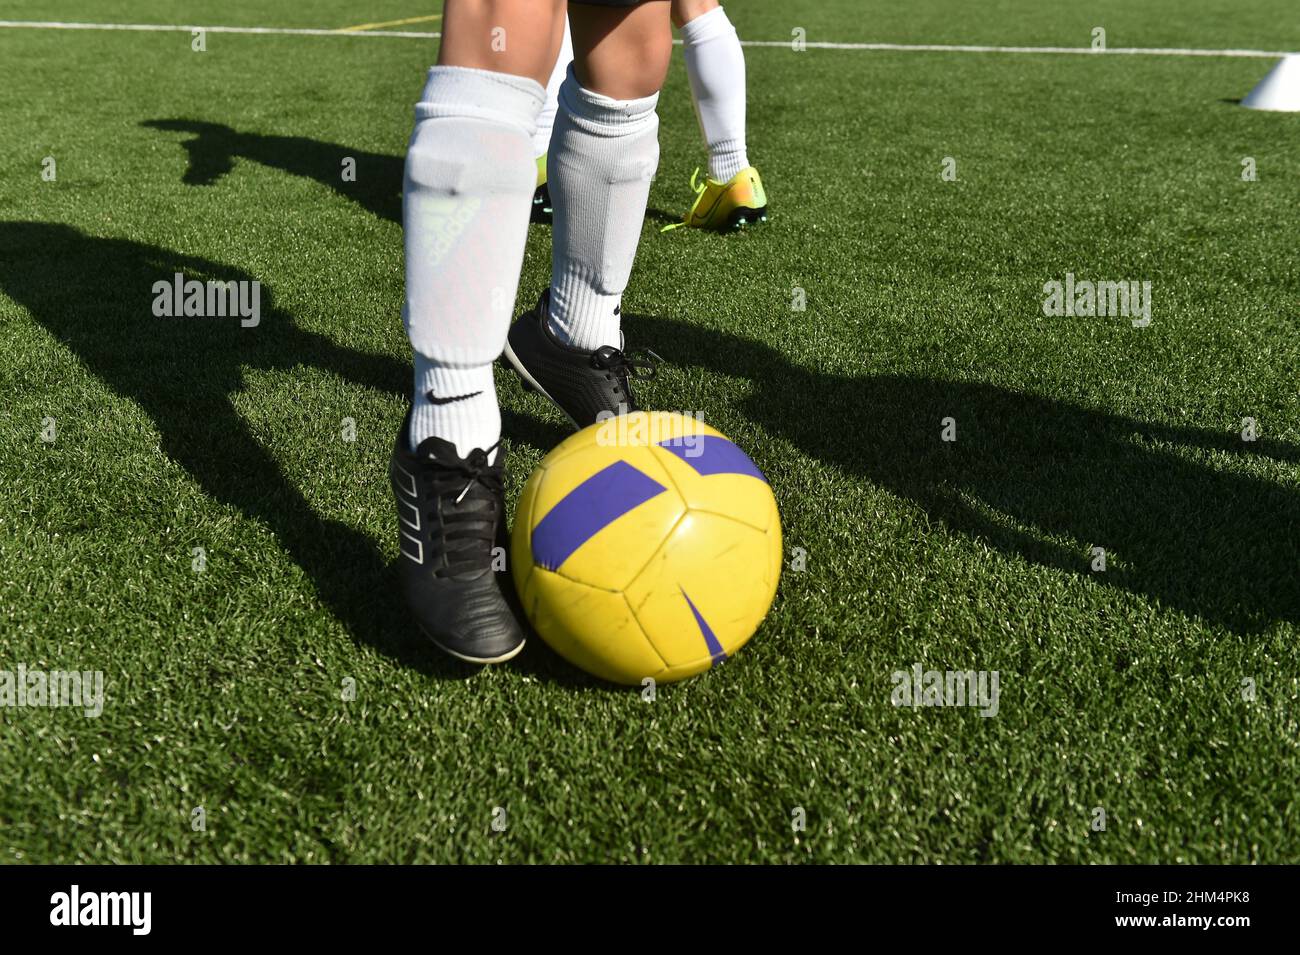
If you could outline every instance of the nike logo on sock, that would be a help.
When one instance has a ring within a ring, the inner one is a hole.
[[[460,396],[438,397],[431,390],[426,396],[430,403],[437,405],[444,405],[468,399],[482,394],[482,390]]]

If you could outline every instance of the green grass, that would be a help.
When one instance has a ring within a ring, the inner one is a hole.
[[[807,551],[807,570],[786,572],[771,618],[733,663],[643,701],[637,692],[599,686],[534,642],[514,664],[475,672],[421,644],[394,596],[395,538],[384,469],[408,382],[398,197],[402,153],[432,40],[209,35],[206,54],[190,53],[188,34],[0,30],[6,74],[0,176],[0,668],[102,669],[108,702],[97,720],[66,710],[0,709],[0,860],[39,862],[389,861],[1282,862],[1300,859],[1295,779],[1300,778],[1300,353],[1296,215],[1300,118],[1234,106],[1272,64],[1262,59],[748,50],[751,155],[772,193],[769,227],[729,239],[657,227],[685,207],[689,171],[704,160],[678,53],[660,104],[662,161],[626,306],[628,336],[670,362],[641,395],[648,406],[696,410],[746,448],[772,479],[789,547]],[[1112,45],[1300,48],[1300,29],[1288,0],[1056,4],[927,0],[863,14],[856,3],[728,4],[743,37],[782,40],[803,25],[810,40],[1085,45],[1100,24]],[[0,4],[0,18],[338,27],[424,13],[409,3],[222,4],[58,2]],[[260,280],[269,299],[259,329],[153,319],[151,285],[174,272]],[[1153,324],[1140,330],[1120,318],[1044,318],[1041,287],[1064,276],[1153,282]],[[1000,712],[891,707],[892,672],[923,666],[1000,671]],[[515,495],[530,469],[565,433],[556,415],[500,375]],[[549,234],[533,229],[519,295],[530,302],[548,279]],[[343,155],[358,157],[358,183],[336,182]],[[1258,419],[1260,440],[1240,441],[1241,418]],[[1107,572],[1090,570],[1092,546],[1107,548]],[[38,439],[44,417],[57,419],[55,444]],[[57,182],[40,180],[44,156],[57,158]],[[957,419],[957,442],[938,440],[946,416]],[[940,179],[943,157],[956,159],[959,182]],[[807,311],[790,310],[793,287],[806,289]],[[1258,182],[1241,181],[1245,156],[1256,159]]]

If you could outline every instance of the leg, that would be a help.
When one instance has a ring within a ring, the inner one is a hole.
[[[546,100],[538,119],[537,128],[533,138],[533,152],[537,165],[536,186],[533,198],[531,222],[549,225],[552,221],[553,207],[547,179],[547,155],[558,108],[558,93],[573,57],[571,34],[566,15],[559,55],[556,60],[546,86]]]
[[[738,37],[725,12],[715,0],[672,0],[673,20],[681,29],[688,76],[697,117],[709,151],[709,178],[725,184],[749,165],[745,142],[746,96],[745,61]]]
[[[672,0],[671,17],[674,26],[680,29],[687,23],[708,12],[719,7],[719,0]]]
[[[668,0],[652,0],[628,9],[573,3],[570,12],[575,58],[572,71],[560,89],[559,108],[548,165],[548,177],[555,208],[550,310],[550,326],[562,343],[585,351],[621,346],[619,317],[621,301],[639,241],[650,184],[658,164],[658,120],[655,109],[672,50]]]
[[[636,5],[608,6],[574,1],[570,11],[577,79],[582,88],[614,100],[635,100],[657,95],[667,74],[672,42],[667,0],[649,0]]]
[[[399,522],[400,564],[408,606],[426,634],[442,649],[466,661],[485,663],[507,660],[521,650],[525,638],[494,576],[493,548],[501,546],[505,525],[500,420],[491,365],[504,347],[521,267],[535,175],[531,139],[544,98],[543,85],[558,52],[564,0],[448,0],[444,9],[444,37],[437,66],[431,69],[419,104],[405,167],[403,198],[406,288],[403,318],[414,351],[415,385],[411,412],[398,437],[389,469]]]
[[[546,84],[554,66],[564,28],[562,0],[446,0],[437,65],[499,72],[532,79],[540,85]]]
[[[548,155],[548,184],[555,203],[551,285],[534,310],[511,327],[505,356],[529,387],[551,400],[580,428],[594,423],[606,415],[636,408],[629,380],[645,370],[645,362],[623,353],[620,326],[621,303],[641,233],[650,184],[658,163],[656,103],[671,52],[669,0],[592,0],[584,4],[574,1],[569,12],[575,59],[559,91],[557,117]]]
[[[405,324],[415,353],[416,380],[409,443],[412,452],[431,434],[452,441],[462,457],[475,447],[490,448],[499,438],[500,424],[491,366],[503,348],[517,288],[535,179],[531,139],[543,98],[542,82],[551,70],[563,25],[563,0],[449,0],[445,8],[444,37],[436,68],[429,70],[406,160],[403,204],[406,260]],[[527,41],[537,36],[554,39],[554,43]]]
[[[557,110],[559,89],[567,73],[569,64],[573,61],[573,48],[571,34],[566,15],[559,54],[546,84],[546,102],[538,118],[537,129],[533,139],[533,153],[539,160],[543,160],[548,150]],[[539,169],[540,182],[545,182],[545,167],[543,162]]]

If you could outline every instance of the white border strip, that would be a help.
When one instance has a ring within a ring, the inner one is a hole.
[[[805,41],[804,46],[811,49],[901,52],[915,52],[1098,55],[1137,55],[1276,59],[1289,55],[1287,51],[1272,51],[1237,49],[1146,48],[1128,47],[1095,50],[1089,47],[856,43]],[[20,28],[58,30],[95,30],[153,32],[190,32],[200,29],[212,34],[233,34],[436,39],[442,35],[438,32],[404,31],[361,31],[297,28],[94,23],[0,20],[0,28]],[[791,41],[742,40],[742,47],[790,48]]]

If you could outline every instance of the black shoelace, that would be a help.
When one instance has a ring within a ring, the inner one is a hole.
[[[503,493],[503,468],[499,465],[488,465],[491,454],[499,447],[499,442],[486,450],[474,449],[466,460],[448,464],[440,460],[425,498],[441,500],[442,537],[444,544],[445,566],[434,571],[438,577],[453,576],[482,569],[490,564],[492,548],[496,542],[497,509]],[[429,514],[429,527],[436,527],[438,514]]]
[[[593,353],[592,362],[594,367],[608,372],[617,378],[625,391],[629,390],[629,379],[634,378],[650,379],[656,375],[658,365],[664,361],[657,353],[648,349],[638,349],[627,352],[608,346],[604,346]]]

